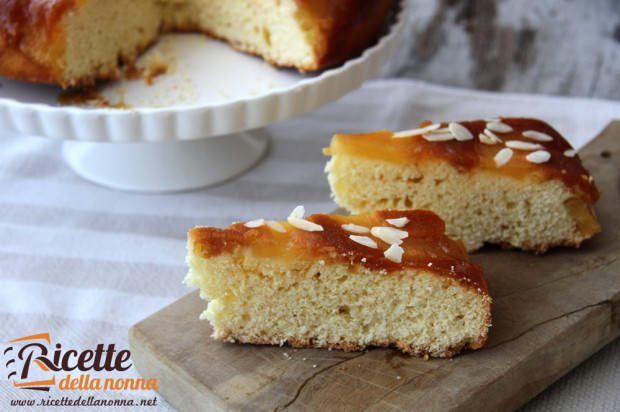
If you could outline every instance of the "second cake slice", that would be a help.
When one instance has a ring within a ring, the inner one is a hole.
[[[540,120],[520,118],[495,119],[433,124],[424,122],[418,129],[395,133],[387,131],[356,135],[335,134],[326,153],[332,157],[326,168],[333,195],[338,204],[354,214],[384,209],[426,209],[434,211],[445,221],[448,235],[463,241],[469,251],[478,250],[485,242],[541,252],[558,245],[576,246],[601,230],[591,208],[600,196],[591,177],[570,145],[555,129]]]
[[[303,218],[303,209],[298,207],[285,222],[257,220],[233,225],[227,228],[198,227],[189,231],[188,260],[190,271],[185,282],[200,289],[202,297],[210,302],[203,316],[213,324],[214,338],[234,342],[359,350],[369,346],[394,346],[407,353],[420,356],[450,357],[465,348],[478,349],[484,344],[490,324],[490,299],[481,268],[470,261],[463,246],[444,235],[444,222],[433,213],[426,211],[383,211],[361,216],[343,216],[318,214]]]

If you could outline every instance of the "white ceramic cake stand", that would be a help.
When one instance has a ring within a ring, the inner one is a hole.
[[[114,82],[102,88],[101,92],[111,104],[124,102],[129,109],[69,106],[58,105],[59,88],[10,81],[0,78],[0,133],[65,139],[62,152],[68,164],[81,176],[96,183],[117,189],[151,192],[183,190],[214,184],[238,175],[256,163],[266,151],[269,141],[258,128],[316,108],[342,96],[375,75],[394,49],[403,30],[404,5],[387,31],[377,43],[355,58],[338,67],[315,74],[303,75],[291,70],[276,69],[262,60],[236,51],[224,44],[201,35],[168,35],[140,59],[144,63],[160,60],[168,63],[168,73],[157,77],[150,86],[143,79]]]

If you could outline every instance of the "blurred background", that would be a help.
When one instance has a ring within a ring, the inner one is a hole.
[[[410,77],[446,85],[489,90],[620,99],[620,0],[410,0],[411,5],[408,25],[405,30],[405,41],[383,72],[384,76]]]

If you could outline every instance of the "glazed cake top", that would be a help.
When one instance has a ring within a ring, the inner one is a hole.
[[[416,164],[427,160],[444,159],[460,170],[467,171],[476,169],[523,179],[533,179],[539,181],[557,179],[561,180],[587,203],[593,204],[599,199],[599,193],[589,173],[583,166],[579,157],[566,140],[553,128],[541,120],[525,118],[499,118],[493,119],[432,124],[431,122],[421,122],[420,128],[401,132],[381,131],[364,134],[338,134],[334,136],[329,147],[324,152],[328,155],[347,154],[391,162]]]
[[[56,28],[62,18],[68,13],[78,6],[84,3],[85,0],[2,0],[0,10],[0,34],[4,33],[8,38],[10,43],[19,43],[22,33],[33,28],[47,32],[48,34]]]
[[[450,239],[445,233],[445,224],[437,215],[429,211],[401,211],[387,210],[365,215],[349,216],[315,214],[303,219],[303,207],[297,207],[287,221],[275,222],[261,219],[234,224],[227,228],[197,227],[188,232],[190,252],[205,258],[235,251],[239,248],[250,249],[255,256],[294,260],[302,258],[309,258],[328,263],[335,262],[348,264],[352,267],[359,265],[388,274],[407,269],[417,269],[456,279],[480,292],[488,293],[487,286],[480,266],[471,262],[462,243]]]

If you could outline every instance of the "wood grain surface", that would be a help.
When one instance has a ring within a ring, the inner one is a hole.
[[[386,76],[411,77],[440,84],[489,90],[585,96],[620,99],[620,0],[561,1],[557,0],[409,0],[410,5],[404,38],[397,53],[390,61],[384,72]]]
[[[354,353],[313,349],[297,350],[285,347],[238,345],[216,342],[210,339],[211,330],[208,322],[197,319],[205,304],[195,291],[131,328],[130,344],[135,365],[143,375],[160,378],[160,394],[180,410],[425,410],[501,410],[517,408],[620,334],[620,142],[620,121],[608,127],[598,138],[580,152],[603,194],[596,210],[604,231],[578,249],[559,248],[543,255],[487,248],[472,257],[483,265],[493,299],[493,324],[487,344],[482,350],[463,354],[451,360],[425,360],[403,356],[394,350],[378,349]]]

